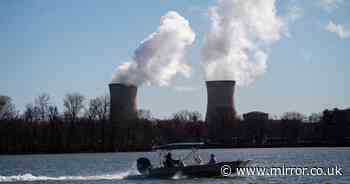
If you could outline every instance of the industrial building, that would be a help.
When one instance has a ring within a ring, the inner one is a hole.
[[[206,122],[209,124],[215,123],[219,119],[226,118],[231,119],[235,118],[236,112],[234,104],[234,97],[235,81],[227,80],[222,80],[220,81],[208,81],[206,82],[207,92],[207,101]]]
[[[110,85],[109,83],[110,95],[110,118],[112,122],[115,122],[121,120],[130,120],[137,119],[137,87],[133,85],[130,85],[118,83],[111,83]]]
[[[251,111],[253,112],[249,112],[244,114],[243,115],[244,120],[251,121],[249,120],[254,121],[264,121],[268,120],[269,115],[267,114],[269,113],[266,113],[258,111]]]

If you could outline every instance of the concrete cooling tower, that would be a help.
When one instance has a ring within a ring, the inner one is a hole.
[[[128,120],[137,119],[137,87],[133,85],[129,85],[118,83],[113,83],[109,84],[111,102],[110,100],[110,117],[112,122],[123,120]]]
[[[206,122],[209,124],[216,123],[214,122],[219,120],[218,119],[222,118],[229,116],[233,118],[235,117],[235,113],[236,113],[234,105],[234,95],[235,81],[227,80],[221,80],[219,81],[208,81],[206,82],[207,90],[207,103]]]

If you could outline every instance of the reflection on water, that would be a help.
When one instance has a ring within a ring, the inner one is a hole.
[[[135,160],[139,157],[146,157],[150,158],[153,164],[159,163],[158,154],[154,152],[122,153],[88,154],[67,154],[45,155],[6,155],[0,156],[0,182],[22,183],[25,181],[30,184],[39,183],[70,183],[74,184],[81,183],[130,183],[215,183],[348,183],[350,180],[350,174],[346,172],[350,166],[350,148],[266,148],[262,149],[224,149],[200,150],[202,160],[208,160],[210,153],[216,154],[218,161],[224,161],[241,159],[242,160],[251,160],[251,166],[266,167],[280,167],[284,165],[290,167],[333,167],[337,165],[343,168],[343,176],[295,176],[273,177],[261,176],[239,177],[220,179],[212,179],[208,178],[196,179],[185,179],[180,177],[176,177],[172,180],[145,179],[138,177],[127,177],[131,175],[137,175],[135,164]],[[186,155],[187,150],[180,150],[173,153],[175,158]]]

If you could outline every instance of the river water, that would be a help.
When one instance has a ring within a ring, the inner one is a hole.
[[[127,179],[131,175],[137,175],[135,160],[140,157],[148,157],[155,166],[159,161],[157,152],[112,153],[67,154],[16,155],[0,155],[0,183],[24,183],[33,184],[40,183],[61,184],[65,183],[76,184],[81,183],[112,184],[136,184],[140,183],[153,184],[172,183],[176,184],[189,183],[193,184],[198,183],[215,183],[219,184],[232,183],[345,183],[350,183],[350,148],[262,148],[258,149],[250,148],[248,149],[209,149],[200,150],[200,154],[203,160],[208,160],[210,153],[214,153],[217,157],[217,161],[242,160],[251,160],[249,166],[254,167],[304,167],[311,168],[316,167],[329,168],[337,166],[341,168],[342,175],[334,176],[256,176],[237,176],[228,178],[174,179],[170,180],[146,179]],[[189,150],[179,150],[172,153],[174,158],[186,155]]]

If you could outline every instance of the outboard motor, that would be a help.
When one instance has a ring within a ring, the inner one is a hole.
[[[139,173],[144,174],[148,174],[150,170],[152,167],[152,165],[149,159],[144,157],[140,157],[142,158],[137,159],[137,168],[139,172]]]

